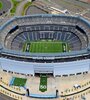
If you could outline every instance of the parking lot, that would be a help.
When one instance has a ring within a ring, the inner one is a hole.
[[[36,6],[31,6],[27,9],[26,14],[26,15],[35,14],[46,14],[46,12],[38,7]]]

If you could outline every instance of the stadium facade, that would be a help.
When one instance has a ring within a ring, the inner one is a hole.
[[[10,20],[0,27],[0,63],[3,70],[4,71],[14,72],[24,74],[29,74],[34,76],[35,74],[40,73],[46,73],[51,74],[54,76],[70,75],[84,73],[88,73],[88,72],[90,69],[90,22],[89,22],[85,19],[79,16],[75,16],[55,15],[50,15],[44,14],[46,15],[35,15],[20,17],[15,17]],[[71,50],[70,52],[56,53],[40,53],[22,52],[23,43],[27,40],[27,39],[31,41],[36,41],[41,39],[45,39],[60,40],[67,42],[70,46]]]

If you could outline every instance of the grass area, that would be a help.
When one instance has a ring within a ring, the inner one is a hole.
[[[11,15],[14,15],[16,11],[17,6],[18,6],[21,1],[17,0],[11,0],[11,1],[13,5],[12,9],[10,11]]]
[[[30,5],[31,7],[32,2],[28,2],[24,5],[23,9],[22,16],[25,15],[26,11],[27,10]]]
[[[0,11],[3,7],[3,5],[1,1],[0,2]]]
[[[17,86],[23,86],[24,87],[26,83],[27,79],[22,78],[18,78],[16,76],[12,85]]]
[[[27,52],[36,53],[54,53],[65,52],[69,51],[69,47],[68,44],[60,41],[44,40],[42,41],[38,41],[26,42],[23,47],[23,52]]]
[[[47,91],[47,76],[45,75],[40,75],[40,82],[39,89],[42,93],[43,92]]]

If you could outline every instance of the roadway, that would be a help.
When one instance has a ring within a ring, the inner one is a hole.
[[[24,5],[28,2],[28,0],[24,0],[18,5],[20,6],[17,6],[15,15],[17,16],[21,16],[22,14],[23,9]]]

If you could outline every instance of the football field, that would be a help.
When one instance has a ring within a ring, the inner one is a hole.
[[[36,41],[26,42],[23,47],[23,52],[27,52],[36,53],[54,53],[65,52],[69,51],[69,47],[67,43],[59,41],[45,40],[41,40],[43,41]]]

